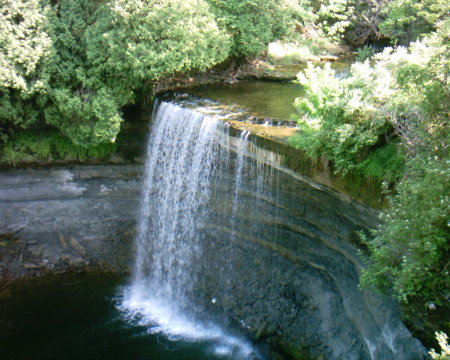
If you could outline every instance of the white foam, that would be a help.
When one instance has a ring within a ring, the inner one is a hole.
[[[198,318],[200,311],[196,305],[191,312],[187,306],[195,303],[194,285],[200,270],[197,263],[202,253],[202,242],[198,230],[202,225],[201,219],[210,214],[207,206],[210,193],[210,178],[223,154],[222,148],[218,145],[223,138],[223,123],[215,116],[210,116],[163,101],[155,114],[147,150],[147,156],[138,223],[138,232],[135,239],[136,250],[132,284],[125,290],[120,308],[131,321],[147,328],[149,332],[165,334],[169,339],[204,343],[217,356],[232,359],[247,359],[255,352],[249,342],[240,337],[228,333],[217,325]],[[244,131],[241,136],[242,152],[245,149],[250,132]],[[242,170],[244,155],[240,158],[239,173]]]
[[[249,359],[252,355],[256,355],[256,351],[248,341],[240,337],[227,333],[216,324],[212,323],[206,323],[188,316],[177,308],[176,304],[172,304],[164,300],[151,297],[146,295],[143,286],[135,283],[124,290],[123,299],[118,307],[129,321],[134,322],[138,325],[147,327],[149,333],[155,334],[160,333],[165,335],[169,339],[173,341],[204,342],[208,342],[213,343],[212,350],[215,356],[236,359]]]
[[[220,356],[230,356],[231,354],[231,349],[228,347],[221,345],[220,345],[214,348],[214,354]]]

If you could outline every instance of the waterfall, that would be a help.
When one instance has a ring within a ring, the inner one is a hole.
[[[131,283],[125,292],[122,309],[155,332],[162,332],[172,338],[202,341],[212,341],[216,343],[214,353],[221,356],[231,355],[233,359],[248,358],[254,351],[244,339],[228,334],[217,325],[203,317],[202,310],[197,307],[194,297],[194,287],[197,275],[196,266],[202,255],[202,246],[199,240],[199,230],[209,212],[207,205],[209,199],[211,178],[212,174],[218,167],[222,158],[227,158],[227,124],[217,117],[190,110],[168,102],[162,102],[155,113],[147,149],[138,231],[135,242],[136,250],[134,269]]]
[[[237,149],[237,155],[235,177],[235,191],[233,205],[233,211],[234,215],[237,211],[237,209],[239,198],[239,192],[242,181],[243,170],[245,159],[245,157],[248,145],[248,139],[250,132],[246,130],[241,132],[238,142]]]
[[[141,215],[136,243],[137,247],[134,282],[144,284],[154,296],[168,300],[176,300],[173,306],[182,307],[189,299],[194,279],[191,270],[191,265],[202,252],[195,232],[204,210],[201,206],[206,203],[209,191],[209,176],[217,155],[218,147],[215,141],[215,130],[223,123],[214,118],[176,106],[170,103],[162,103],[156,116],[153,130],[149,142],[144,181],[143,200],[141,204]]]
[[[421,350],[398,319],[395,306],[371,293],[361,291],[358,286],[359,259],[353,246],[349,241],[352,233],[365,227],[373,212],[321,186],[282,166],[279,155],[259,147],[257,139],[244,130],[236,138],[220,113],[197,104],[195,110],[168,102],[161,102],[154,114],[148,144],[135,246],[135,262],[131,281],[125,289],[119,307],[130,320],[144,326],[149,332],[165,334],[168,339],[199,342],[214,359],[262,359],[261,355],[243,336],[239,335],[218,314],[225,314],[254,334],[280,336],[313,345],[310,356],[316,358],[322,354],[330,359],[386,359],[407,360],[410,353],[419,354]]]

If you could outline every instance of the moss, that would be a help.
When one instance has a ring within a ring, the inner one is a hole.
[[[100,159],[105,158],[118,149],[117,145],[112,143],[103,143],[89,147],[85,147],[73,144],[68,138],[56,131],[51,130],[45,131],[23,131],[15,134],[0,150],[0,161],[5,162],[10,164],[49,161],[55,160],[74,161],[74,160],[83,161],[89,159]]]
[[[389,144],[370,153],[370,155],[362,162],[358,166],[358,170],[363,176],[370,177],[380,180],[386,180],[384,181],[394,182],[399,180],[403,174],[404,170],[405,158],[398,145],[393,144]]]
[[[276,348],[276,352],[282,354],[283,358],[291,360],[313,360],[302,347],[295,347],[283,341],[277,341],[277,343],[275,347]],[[316,359],[322,359],[321,355]]]

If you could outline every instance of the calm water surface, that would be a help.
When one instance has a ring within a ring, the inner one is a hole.
[[[302,86],[290,81],[277,82],[275,81],[263,81],[250,80],[227,84],[219,84],[199,86],[186,90],[187,92],[197,96],[212,99],[227,105],[237,105],[257,117],[270,118],[281,120],[289,120],[295,109],[293,105],[295,98],[305,96]],[[351,58],[339,61],[330,63],[332,69],[336,70],[336,76],[342,77],[347,75],[353,60]],[[299,64],[297,65],[289,65],[279,66],[279,70],[293,76],[306,68],[306,64]],[[315,66],[324,66],[324,63],[319,63]]]
[[[169,339],[163,335],[149,333],[148,328],[126,319],[117,307],[121,300],[122,285],[128,280],[114,275],[95,274],[53,277],[43,283],[32,282],[19,290],[14,290],[14,298],[0,301],[0,358],[7,360],[45,360],[69,360],[74,359],[117,360],[189,360],[226,359],[226,357],[214,354],[214,345],[207,342],[188,343],[180,339]]]
[[[301,86],[290,82],[283,83],[279,82],[255,81],[242,81],[231,84],[224,84],[200,86],[188,90],[187,92],[197,96],[215,100],[227,105],[238,105],[250,113],[258,117],[265,117],[283,120],[290,120],[290,116],[294,111],[293,105],[295,98],[303,95],[303,90]]]

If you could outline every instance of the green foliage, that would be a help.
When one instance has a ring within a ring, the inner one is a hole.
[[[114,96],[114,90],[101,82],[90,74],[93,65],[86,61],[86,50],[87,30],[91,24],[100,20],[97,15],[95,3],[87,0],[72,1],[68,0],[60,0],[57,5],[52,7],[47,17],[49,22],[48,31],[52,41],[54,51],[45,70],[49,77],[49,83],[46,100],[42,105],[43,122],[52,125],[57,128],[73,142],[86,147],[106,142],[114,142],[122,120],[117,107],[121,105]]]
[[[324,156],[331,160],[338,172],[354,171],[390,182],[401,179],[391,200],[390,206],[382,216],[383,223],[374,233],[374,239],[365,240],[371,254],[370,264],[362,271],[361,284],[371,286],[383,291],[393,291],[406,304],[410,313],[426,316],[427,307],[437,307],[448,310],[449,277],[448,260],[450,253],[449,219],[450,167],[448,146],[449,142],[450,86],[449,45],[450,19],[438,25],[438,31],[408,47],[388,48],[372,57],[373,65],[369,61],[354,64],[348,77],[339,80],[330,67],[320,68],[309,65],[306,71],[297,78],[305,88],[307,98],[298,98],[295,103],[297,113],[294,117],[298,122],[300,132],[289,140],[291,144],[304,150],[312,157]]]
[[[294,29],[294,31],[286,34],[288,37],[295,33],[295,30],[300,31],[307,27],[311,27],[318,19],[318,15],[314,12],[313,3],[309,0],[281,0],[281,6],[287,14],[289,23],[291,21],[291,29]]]
[[[265,50],[268,43],[286,34],[292,24],[286,1],[274,0],[208,0],[220,26],[227,30],[232,37],[231,56],[238,58],[254,56]]]
[[[343,37],[346,30],[351,24],[350,20],[354,13],[355,9],[355,3],[351,0],[328,0],[322,2],[318,12],[320,26],[325,35],[330,38],[337,40],[341,39]]]
[[[436,24],[448,17],[450,6],[448,0],[394,0],[386,3],[382,10],[385,18],[379,25],[381,32],[392,39],[404,44],[417,39],[420,35],[429,33],[434,30]]]
[[[437,340],[439,344],[441,349],[441,353],[439,355],[433,348],[429,353],[430,355],[433,360],[450,360],[450,346],[448,343],[448,337],[445,333],[441,332],[437,332],[435,333],[436,337],[436,341]]]
[[[315,25],[328,37],[337,40],[344,38],[350,43],[356,45],[362,45],[371,40],[376,40],[387,36],[396,43],[407,44],[418,39],[422,35],[430,33],[436,29],[436,25],[448,18],[450,6],[447,0],[391,0],[360,1],[354,0],[328,0],[316,5],[313,14],[319,17],[314,20]]]
[[[327,65],[323,68],[313,66],[309,64],[305,72],[299,74],[298,81],[305,87],[306,97],[297,98],[294,104],[298,113],[292,117],[298,121],[299,132],[289,140],[290,144],[305,151],[310,157],[317,158],[324,155],[333,162],[336,171],[344,174],[350,171],[359,171],[368,176],[374,176],[391,180],[393,175],[398,174],[397,169],[389,166],[375,165],[378,158],[383,158],[382,154],[386,152],[392,153],[393,147],[379,151],[368,159],[369,150],[374,147],[380,147],[381,140],[387,137],[392,131],[384,116],[379,116],[373,104],[374,96],[379,100],[385,100],[390,94],[381,92],[385,79],[379,77],[379,71],[370,72],[369,62],[356,65],[352,69],[352,76],[344,79],[337,78],[334,71]],[[401,160],[401,154],[397,153],[398,160],[386,165],[396,167]]]
[[[268,61],[273,64],[285,64],[285,65],[308,62],[306,60],[323,52],[324,51],[318,47],[316,42],[311,41],[307,40],[298,40],[295,42],[281,42],[279,41],[270,43],[268,47],[267,58]]]
[[[396,43],[407,44],[418,39],[421,35],[430,33],[436,29],[436,25],[448,18],[450,6],[447,0],[380,0],[368,1],[346,0],[307,1],[302,0],[297,3],[297,7],[293,6],[291,12],[296,25],[296,30],[301,33],[306,28],[306,36],[316,33],[320,37],[325,37],[334,41],[345,41],[353,45],[361,45],[387,37]]]
[[[112,0],[105,2],[94,2],[87,0],[77,0],[41,1],[14,0],[3,2],[0,6],[1,53],[0,62],[0,141],[6,141],[8,134],[37,125],[50,125],[58,129],[74,143],[87,148],[108,142],[113,143],[119,131],[122,118],[119,108],[134,101],[136,92],[150,92],[153,84],[162,78],[176,73],[209,67],[225,59],[230,49],[229,37],[218,28],[207,4],[201,0],[184,1],[178,0],[149,1],[137,0]]]
[[[40,97],[45,96],[48,78],[43,71],[51,54],[52,48],[51,40],[47,32],[47,20],[45,15],[48,11],[48,7],[41,7],[39,0],[4,0],[0,6],[0,134],[0,141],[5,141],[9,133],[15,129],[24,129],[37,122],[40,116],[40,109],[37,102]]]
[[[111,7],[101,7],[99,11],[101,21],[96,22],[87,32],[87,58],[95,65],[95,71],[101,79],[113,84],[120,82],[127,84],[128,88],[135,89],[140,87],[145,80],[157,80],[162,77],[192,70],[202,70],[224,60],[228,55],[230,43],[227,35],[219,30],[207,4],[202,1],[191,1],[169,0],[160,1],[126,0],[114,0]]]
[[[374,239],[368,242],[368,246],[371,253],[371,264],[362,272],[361,281],[363,285],[371,285],[381,290],[386,290],[392,287],[404,302],[412,302],[421,304],[417,311],[425,311],[426,306],[432,304],[440,306],[447,304],[446,298],[449,288],[449,279],[448,258],[450,249],[448,224],[449,218],[450,169],[448,160],[435,157],[421,159],[416,157],[408,162],[407,175],[397,186],[397,194],[391,198],[391,206],[382,216],[384,223],[376,230]]]
[[[50,92],[52,102],[45,107],[46,122],[57,127],[75,143],[86,146],[115,141],[122,119],[118,109],[122,106],[132,101],[136,90],[149,91],[149,80],[154,82],[163,77],[182,71],[205,68],[223,60],[227,56],[228,44],[227,36],[219,31],[205,3],[201,1],[191,2],[182,2],[178,0],[148,1],[135,0],[131,1],[115,0],[99,6],[87,0],[70,1],[62,0],[59,5],[58,12],[52,19],[52,37],[57,54],[50,69],[54,86]]]
[[[0,151],[0,160],[11,164],[55,160],[63,160],[67,161],[80,160],[85,160],[89,158],[105,158],[117,149],[117,145],[110,143],[102,143],[88,148],[74,144],[66,137],[55,131],[42,131],[38,132],[28,131],[23,131],[13,136],[3,147]]]
[[[404,172],[405,157],[400,146],[396,144],[388,144],[369,152],[366,158],[357,165],[356,171],[366,176],[379,180],[383,180],[389,182],[393,182],[401,178]]]
[[[395,51],[387,50],[379,57],[395,80],[389,101],[378,108],[386,115],[399,136],[408,156],[403,177],[397,186],[389,207],[382,216],[383,223],[374,233],[374,238],[367,242],[371,255],[371,262],[362,274],[361,282],[383,291],[393,289],[395,294],[402,300],[414,317],[426,315],[427,308],[439,308],[448,310],[449,276],[448,261],[450,249],[449,214],[450,175],[448,143],[449,136],[448,121],[450,106],[449,77],[449,61],[448,20],[437,32],[419,42],[412,44],[408,52],[405,48],[400,48]]]
[[[375,51],[373,47],[368,45],[364,45],[364,46],[357,49],[357,53],[356,60],[360,62],[362,62],[371,57],[375,54]]]
[[[337,43],[344,41],[353,45],[362,45],[370,41],[377,40],[382,37],[379,31],[378,26],[383,17],[382,10],[385,5],[389,0],[361,1],[353,0],[327,0],[323,1],[303,0],[285,0],[281,1],[288,10],[290,22],[292,23],[290,32],[286,36],[287,40],[291,42],[309,40]]]
[[[296,99],[295,105],[297,113],[294,117],[298,122],[299,132],[289,141],[293,146],[303,149],[310,156],[314,158],[325,156],[332,161],[337,172],[359,171],[367,175],[391,181],[400,177],[402,173],[403,154],[395,144],[401,141],[403,146],[410,155],[431,151],[432,148],[443,148],[448,140],[447,127],[448,115],[450,111],[449,73],[448,46],[446,38],[447,28],[443,26],[442,31],[419,42],[415,43],[408,49],[401,47],[396,49],[388,48],[373,57],[375,62],[373,67],[370,62],[356,63],[352,66],[350,76],[343,79],[336,78],[334,71],[328,66],[322,68],[309,65],[305,72],[298,75],[298,82],[305,87],[306,97]]]
[[[370,41],[376,41],[383,37],[379,30],[379,25],[382,21],[384,17],[382,13],[383,9],[390,0],[379,0],[363,1],[349,0],[350,5],[353,7],[353,11],[349,20],[350,23],[345,30],[344,36],[346,41],[353,45],[362,45],[366,44]]]

